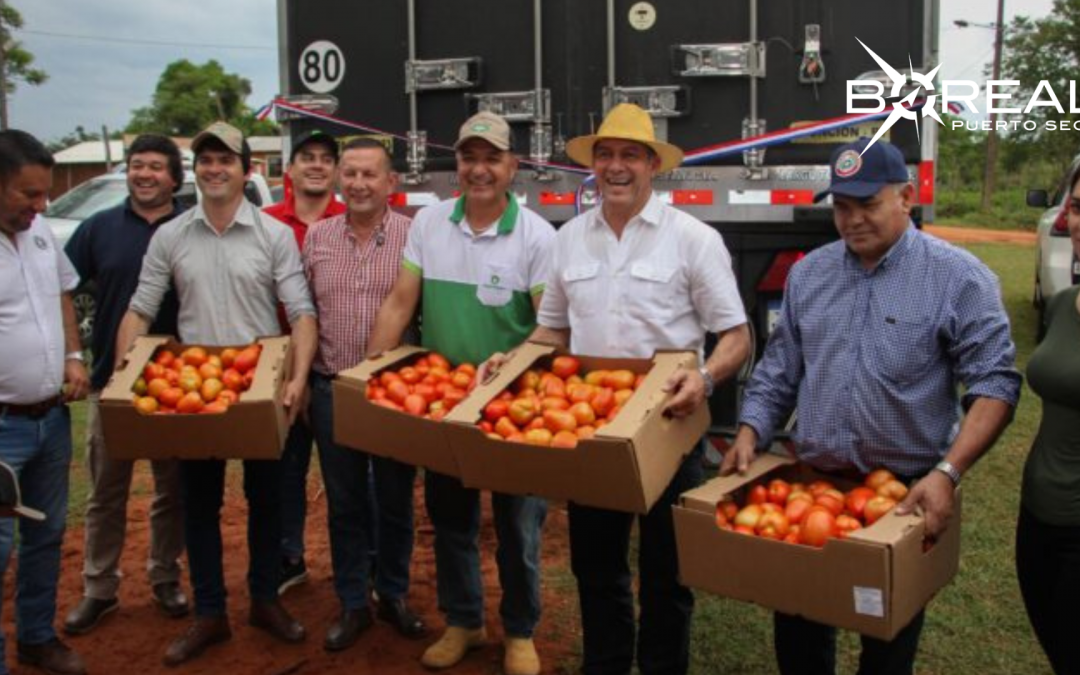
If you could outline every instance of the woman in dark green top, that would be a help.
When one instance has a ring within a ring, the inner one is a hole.
[[[1080,603],[1080,285],[1055,294],[1048,304],[1046,337],[1032,355],[1027,372],[1030,386],[1043,401],[1043,414],[1039,430],[1024,469],[1016,547],[1017,573],[1027,612],[1036,634],[1056,674],[1080,674],[1080,623],[1075,616]],[[1072,178],[1067,220],[1074,251],[1080,256],[1080,174],[1079,170]]]

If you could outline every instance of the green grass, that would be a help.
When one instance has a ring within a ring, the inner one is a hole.
[[[934,224],[941,225],[960,225],[993,229],[1017,229],[1034,231],[1039,217],[1044,210],[1026,206],[1026,189],[1017,187],[999,188],[992,197],[991,207],[987,210],[981,209],[981,189],[969,189],[947,190],[939,186],[936,193],[935,215]]]

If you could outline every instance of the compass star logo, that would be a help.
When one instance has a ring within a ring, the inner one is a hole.
[[[899,101],[894,101],[892,111],[863,151],[864,153],[884,134],[902,118],[915,122],[916,134],[919,133],[918,121],[920,117],[919,113],[909,108],[921,93],[926,92],[926,100],[922,108],[921,117],[930,117],[942,126],[946,126],[935,109],[937,95],[929,93],[935,90],[933,81],[941,67],[939,63],[930,73],[922,74],[915,71],[909,57],[910,80],[920,86]],[[855,38],[888,76],[893,83],[890,94],[894,98],[899,96],[908,79],[905,75],[891,66],[860,40]]]

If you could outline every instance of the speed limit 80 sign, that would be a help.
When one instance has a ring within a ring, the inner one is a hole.
[[[301,53],[298,65],[300,81],[311,91],[315,93],[328,93],[332,91],[342,82],[345,72],[345,59],[339,47],[330,41],[321,40],[309,44]]]

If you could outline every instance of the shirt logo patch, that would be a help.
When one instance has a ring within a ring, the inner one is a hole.
[[[497,274],[491,275],[489,285],[494,287],[498,287],[500,283],[501,279]]]
[[[48,244],[46,240],[40,235],[36,235],[34,238],[34,242],[37,247],[41,250],[48,250]]]
[[[854,150],[847,150],[840,155],[836,162],[834,170],[837,177],[843,178],[847,178],[858,173],[862,166],[862,157]]]

